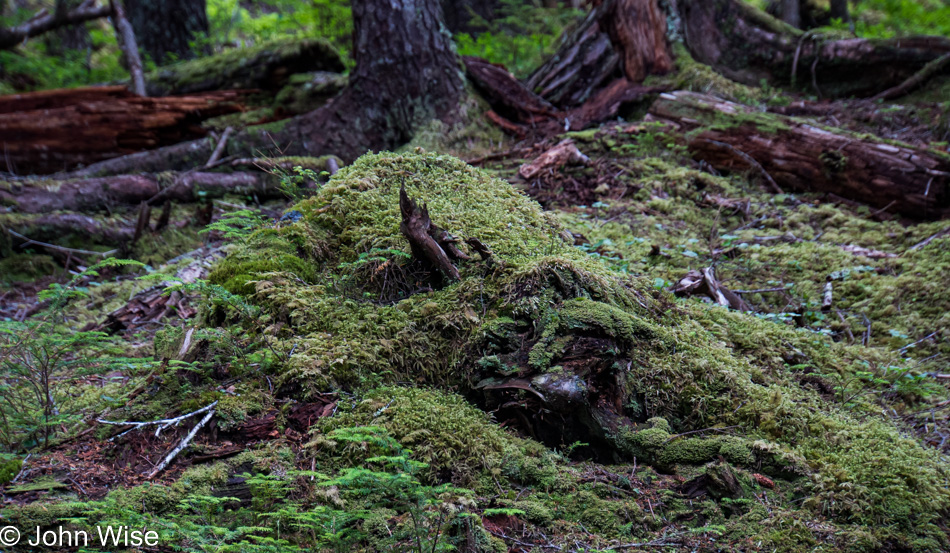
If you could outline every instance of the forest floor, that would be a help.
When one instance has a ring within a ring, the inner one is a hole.
[[[2,457],[3,520],[21,528],[121,524],[160,531],[162,544],[142,551],[426,550],[503,551],[942,551],[950,550],[950,227],[946,220],[910,220],[832,194],[776,192],[755,167],[721,171],[694,156],[670,126],[630,112],[625,119],[536,141],[511,139],[482,120],[448,131],[435,127],[398,152],[366,157],[330,176],[326,160],[294,160],[309,171],[274,169],[281,152],[265,152],[263,173],[282,182],[287,196],[270,199],[235,193],[171,205],[165,225],[150,224],[138,241],[116,254],[145,265],[88,270],[109,247],[81,233],[25,245],[0,237],[0,320],[5,321],[4,352],[26,361],[63,356],[47,373],[59,400],[48,438],[4,421],[4,439],[26,453]],[[800,94],[745,87],[703,73],[672,83],[806,122],[914,145],[948,157],[950,76],[896,102],[843,101],[805,102]],[[428,205],[433,221],[463,239],[476,238],[494,253],[459,262],[461,280],[450,286],[415,266],[399,227],[399,188]],[[524,168],[566,140],[583,155],[524,177]],[[141,210],[136,206],[88,216],[104,226],[134,227]],[[95,422],[153,421],[192,413],[161,430]],[[217,130],[241,122],[232,115],[207,123]],[[157,465],[187,439],[188,445],[161,471]],[[17,214],[0,213],[3,228],[18,228]],[[214,417],[188,438],[209,404]]]

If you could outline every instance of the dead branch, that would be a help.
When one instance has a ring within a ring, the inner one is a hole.
[[[157,425],[158,427],[155,432],[155,437],[159,436],[161,431],[184,420],[200,413],[209,412],[213,415],[213,408],[217,405],[218,401],[214,402],[198,410],[176,417],[154,421],[147,421],[143,422],[133,421],[109,421],[101,419],[96,419],[99,423],[118,426],[131,426],[133,427],[109,439],[112,441],[132,431],[146,426]]]
[[[8,49],[17,45],[28,39],[59,28],[109,16],[112,10],[109,5],[99,6],[96,0],[85,0],[76,8],[63,14],[55,13],[51,14],[44,8],[28,21],[18,26],[6,29],[0,29],[0,50]]]
[[[519,169],[518,174],[526,180],[530,180],[545,170],[554,171],[559,169],[565,165],[584,165],[588,164],[590,160],[587,156],[580,152],[574,143],[572,139],[565,139],[552,148],[544,152],[533,161],[525,164]]]
[[[211,156],[203,167],[208,168],[216,164],[223,153],[230,135],[233,131],[232,127],[228,126],[222,133]]]
[[[451,262],[447,253],[432,234],[442,230],[433,226],[426,206],[419,207],[408,195],[403,187],[400,191],[400,208],[402,216],[400,230],[410,243],[413,257],[435,268],[447,278],[456,281],[461,279],[459,271]]]
[[[116,250],[112,250],[107,252],[101,252],[88,250],[68,248],[30,239],[27,237],[10,229],[8,229],[9,234],[26,241],[19,246],[22,248],[31,245],[38,245],[46,248],[71,254],[92,255],[106,257],[116,252]]]
[[[132,80],[132,91],[136,94],[143,97],[147,95],[144,76],[143,65],[139,52],[136,38],[131,24],[126,17],[123,5],[123,0],[109,0],[112,8],[112,18],[119,44],[127,63]]]
[[[146,478],[151,479],[167,467],[170,462],[184,449],[188,446],[191,441],[202,427],[209,422],[214,415],[214,410],[210,410],[192,429],[185,437],[162,461]]]
[[[752,311],[751,307],[737,294],[721,285],[716,278],[712,267],[708,267],[701,270],[690,270],[673,288],[673,293],[678,296],[689,295],[706,295],[720,305],[740,311]]]

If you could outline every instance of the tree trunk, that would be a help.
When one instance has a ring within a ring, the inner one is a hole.
[[[463,71],[450,36],[443,26],[439,0],[353,0],[355,69],[351,73],[349,86],[327,106],[287,121],[278,132],[250,131],[246,135],[251,149],[273,150],[275,144],[288,145],[283,154],[334,154],[350,162],[368,150],[391,149],[410,141],[418,128],[436,118],[450,124],[456,120],[460,101],[464,93]]]
[[[781,16],[783,21],[796,28],[801,28],[801,0],[782,0],[781,11]]]
[[[830,17],[834,19],[839,19],[846,22],[851,20],[850,18],[847,0],[830,0]]]
[[[827,193],[868,204],[879,209],[917,219],[934,219],[950,215],[950,156],[937,150],[892,143],[843,131],[834,132],[785,116],[756,113],[752,109],[710,96],[683,91],[661,95],[650,109],[650,117],[671,123],[686,137],[691,154],[720,170],[747,169],[764,172],[767,180],[772,179],[784,190]]]
[[[140,48],[158,65],[165,63],[169,54],[173,54],[176,59],[189,59],[196,56],[190,44],[208,31],[209,27],[206,9],[206,0],[125,0],[128,17],[138,39]]]
[[[500,0],[441,0],[446,27],[453,33],[476,33],[488,30],[482,22],[491,22],[500,15],[502,4]]]

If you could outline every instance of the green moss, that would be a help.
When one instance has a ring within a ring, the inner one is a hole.
[[[7,454],[0,454],[0,485],[5,485],[12,481],[19,472],[22,466],[22,459],[16,456]]]
[[[55,275],[61,271],[60,267],[51,256],[31,254],[14,254],[0,259],[0,283],[7,285],[14,282],[26,282],[31,281],[39,277]]]
[[[555,463],[555,457],[541,448],[506,432],[491,422],[485,414],[472,406],[459,396],[434,390],[403,388],[383,388],[369,393],[354,408],[327,419],[322,419],[316,427],[319,433],[312,445],[323,449],[328,440],[320,435],[338,428],[371,425],[383,427],[400,443],[412,450],[413,458],[429,464],[430,478],[438,474],[450,474],[450,480],[457,484],[469,486],[479,484],[481,474],[490,478],[485,484],[490,491],[495,485],[490,479],[509,478],[525,483],[547,487],[558,486],[559,473]]]
[[[704,204],[711,193],[728,197],[757,191],[744,179],[713,177],[654,158],[629,164],[632,179],[653,195],[677,198],[664,213],[633,205],[630,221],[636,221],[636,235],[621,223],[585,226],[583,233],[611,239],[632,268],[651,277],[633,278],[573,247],[554,218],[510,186],[447,156],[386,153],[366,156],[336,174],[317,195],[296,205],[303,219],[285,228],[262,230],[243,243],[213,274],[213,279],[243,293],[262,309],[263,324],[286,320],[296,335],[281,337],[274,347],[296,353],[280,367],[280,392],[300,399],[335,388],[359,393],[396,382],[458,390],[479,399],[486,392],[475,384],[516,374],[527,379],[550,408],[568,405],[582,435],[623,457],[653,463],[665,470],[683,470],[722,457],[738,467],[754,467],[797,482],[802,475],[820,479],[799,486],[818,501],[804,508],[829,512],[841,523],[854,518],[899,526],[907,539],[930,539],[930,526],[947,515],[950,493],[940,485],[948,476],[940,460],[914,441],[901,441],[889,420],[856,412],[801,382],[790,360],[805,358],[818,374],[848,377],[888,358],[882,354],[837,344],[820,335],[696,302],[677,302],[655,288],[655,278],[673,282],[688,268],[710,262],[696,253],[721,229],[744,225],[741,213],[711,212]],[[322,422],[323,429],[380,423],[434,467],[478,488],[492,489],[495,477],[555,485],[559,472],[556,462],[518,452],[524,449],[457,396],[427,390],[382,387],[350,410]],[[365,265],[367,251],[410,250],[399,230],[398,190],[402,187],[427,206],[434,222],[461,238],[477,237],[496,254],[491,265],[475,259],[459,263],[462,280],[422,289],[390,266],[409,267],[401,255]],[[815,286],[853,257],[834,242],[843,227],[822,220],[829,242],[785,242],[779,247],[800,249],[801,265],[824,273]],[[882,486],[873,472],[857,466],[859,455],[841,457],[835,452],[846,442],[871,454],[885,450],[864,439],[861,428],[881,438],[895,454],[877,461],[891,483]],[[769,208],[787,211],[783,222],[805,237],[822,209],[805,205],[769,203]],[[765,247],[744,248],[765,271],[798,271],[763,260]],[[674,435],[713,427],[731,427],[729,435]],[[648,253],[657,242],[668,252],[661,264]],[[908,234],[895,229],[902,244],[913,243],[925,230]],[[399,293],[384,294],[383,283],[402,286]],[[845,216],[843,228],[868,226]],[[636,406],[636,420],[615,406]],[[885,501],[891,485],[905,491]],[[847,475],[849,486],[837,485],[837,474]],[[861,505],[861,514],[838,506]],[[591,522],[614,531],[612,522]],[[648,429],[636,423],[653,416]],[[912,476],[903,467],[918,466]]]
[[[233,88],[265,88],[274,84],[271,80],[279,68],[284,72],[295,73],[320,70],[342,72],[344,68],[338,52],[324,40],[304,40],[294,37],[267,41],[250,47],[232,49],[220,54],[183,62],[161,68],[146,75],[147,89],[150,96],[162,96],[200,92],[227,85]]]

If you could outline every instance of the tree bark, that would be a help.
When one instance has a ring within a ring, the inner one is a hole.
[[[848,0],[830,0],[830,18],[839,19],[846,22],[851,20],[850,19],[848,4]]]
[[[165,98],[142,98],[134,95],[121,86],[44,91],[27,94],[0,97],[0,145],[4,153],[0,161],[8,172],[42,174],[68,170],[79,164],[88,164],[101,160],[167,145],[202,136],[206,133],[198,124],[208,118],[240,111],[240,93],[229,91]]]
[[[674,124],[684,136],[693,155],[720,170],[748,169],[750,164],[746,158],[752,158],[783,190],[828,193],[870,205],[879,209],[917,219],[934,219],[950,215],[950,156],[936,150],[894,143],[850,133],[819,128],[790,117],[756,113],[749,108],[710,96],[682,91],[661,95],[650,109],[651,118]]]
[[[17,181],[0,183],[0,202],[14,212],[20,214],[34,214],[67,211],[90,213],[106,211],[116,207],[131,207],[146,201],[149,205],[161,205],[166,201],[195,202],[199,191],[207,198],[221,197],[225,194],[255,194],[261,199],[283,197],[278,181],[263,173],[242,172],[222,173],[191,171],[180,173],[164,173],[160,175],[141,174],[62,181]]]
[[[672,55],[666,40],[666,19],[656,0],[606,0],[594,8],[581,25],[565,38],[557,53],[526,80],[527,87],[549,102],[562,109],[580,106],[607,84],[622,76],[634,83],[640,83],[647,75],[667,73],[673,66]]]
[[[274,144],[287,145],[284,155],[311,155],[334,154],[349,162],[369,150],[391,149],[410,141],[418,128],[436,118],[450,124],[456,120],[460,101],[464,93],[463,72],[449,33],[444,29],[438,0],[353,0],[355,66],[351,74],[349,86],[328,105],[313,112],[289,120],[274,132],[250,130],[245,136],[250,149],[273,150]]]
[[[206,9],[206,0],[125,0],[129,20],[139,41],[139,46],[155,63],[160,65],[166,62],[171,53],[177,60],[194,58],[195,54],[192,48],[192,43],[208,31],[209,27]]]
[[[783,21],[796,28],[801,28],[801,0],[782,0],[781,11]]]

